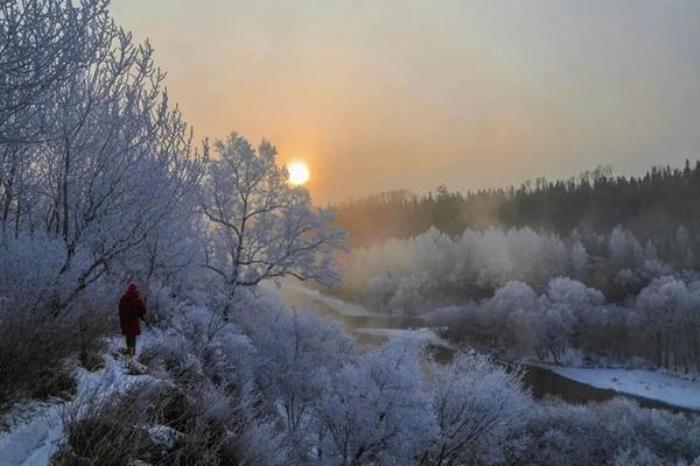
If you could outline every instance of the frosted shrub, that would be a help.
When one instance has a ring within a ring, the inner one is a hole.
[[[321,464],[407,464],[417,455],[429,446],[435,435],[435,422],[429,395],[423,390],[419,365],[421,350],[417,342],[410,339],[393,339],[378,349],[360,357],[356,363],[348,363],[338,372],[321,371],[316,379],[323,388],[317,408],[317,420],[321,442],[319,458]]]
[[[191,341],[185,338],[181,335],[173,332],[158,332],[155,338],[149,342],[141,351],[139,359],[142,363],[156,370],[161,370],[180,381],[195,381],[201,378],[202,372],[201,362],[196,355],[197,354]]]
[[[614,461],[614,466],[656,466],[662,463],[661,459],[647,448],[643,446],[636,446],[629,449],[622,450],[616,454]]]
[[[568,464],[573,466],[595,464],[613,464],[617,461],[630,461],[632,465],[636,459],[642,464],[647,460],[658,458],[654,464],[690,463],[700,454],[700,442],[697,435],[700,424],[698,417],[688,417],[659,410],[642,409],[629,400],[615,399],[604,403],[578,406],[556,401],[545,402],[533,406],[526,423],[511,433],[505,449],[509,464]]]
[[[220,332],[203,347],[202,354],[202,360],[203,368],[207,376],[216,383],[229,387],[247,383],[254,378],[254,349],[248,337],[240,333],[232,326],[228,326]]]
[[[224,424],[230,420],[233,415],[233,411],[232,400],[227,392],[222,386],[213,384],[209,379],[205,379],[197,385],[198,395],[198,401],[202,411],[202,415],[206,418],[216,422]]]
[[[294,431],[303,426],[308,419],[311,404],[320,396],[325,387],[315,382],[312,375],[321,368],[331,371],[337,371],[353,353],[353,344],[339,326],[310,313],[291,312],[277,307],[270,308],[247,316],[245,324],[249,336],[256,351],[253,362],[257,382],[261,389],[265,400],[272,406],[280,406],[287,430]]]
[[[484,464],[495,463],[501,460],[502,444],[511,430],[519,428],[525,422],[532,403],[527,393],[522,389],[519,374],[515,372],[508,373],[497,367],[485,356],[473,354],[458,353],[450,364],[443,365],[436,363],[431,364],[430,368],[433,402],[439,433],[428,455],[435,464]]]
[[[253,466],[272,466],[292,464],[290,448],[285,438],[279,431],[274,422],[260,415],[253,417],[240,418],[239,427],[230,432],[222,446],[223,458],[234,464],[243,464]]]

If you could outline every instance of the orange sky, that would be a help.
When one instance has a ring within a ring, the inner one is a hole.
[[[696,158],[700,132],[696,131],[700,108],[700,2],[659,1],[460,1],[360,0],[346,1],[114,0],[112,9],[117,21],[141,39],[149,38],[156,50],[158,63],[168,72],[167,87],[199,134],[220,138],[233,129],[254,141],[266,136],[278,147],[281,161],[305,159],[313,169],[309,187],[318,202],[333,202],[386,190],[404,188],[423,193],[444,182],[450,188],[464,190],[506,185],[541,176],[563,177],[609,162],[620,173],[637,173],[653,164],[679,164],[687,157]]]

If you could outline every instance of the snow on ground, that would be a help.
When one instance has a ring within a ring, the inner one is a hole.
[[[648,370],[630,369],[616,369],[574,368],[551,366],[546,367],[563,377],[598,388],[614,390],[618,392],[638,396],[663,402],[672,405],[696,410],[700,410],[700,381],[690,381],[664,374]]]
[[[90,372],[80,367],[76,368],[77,395],[73,401],[46,403],[32,402],[26,403],[20,408],[7,414],[9,430],[0,432],[0,465],[5,466],[45,466],[63,437],[62,414],[74,404],[91,397],[97,393],[101,396],[108,396],[116,392],[122,392],[136,381],[156,380],[146,375],[129,375],[126,361],[120,357],[116,359],[109,354],[104,354],[104,368],[94,372]],[[110,350],[115,351],[121,346],[121,339],[110,339],[108,343]],[[149,332],[143,335],[139,342],[140,346],[152,337]]]

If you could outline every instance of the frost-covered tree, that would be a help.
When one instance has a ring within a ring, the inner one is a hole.
[[[433,401],[439,433],[432,447],[422,458],[422,464],[497,464],[500,459],[500,449],[508,433],[524,422],[531,401],[521,387],[518,373],[508,373],[494,365],[487,357],[475,354],[459,353],[450,364],[434,363],[430,365]]]
[[[343,246],[343,233],[330,225],[333,218],[331,210],[313,208],[306,188],[290,186],[286,170],[276,164],[276,149],[265,140],[256,149],[242,137],[234,133],[224,141],[217,141],[214,147],[218,157],[209,162],[202,190],[201,209],[208,222],[207,256],[204,266],[218,277],[224,286],[224,316],[228,314],[238,288],[254,286],[267,279],[290,276],[303,280],[313,279],[323,283],[333,283],[338,279],[333,253]]]
[[[645,338],[653,342],[652,357],[657,366],[671,369],[688,371],[692,366],[696,369],[700,366],[700,346],[699,342],[700,331],[700,282],[687,283],[675,277],[668,276],[656,279],[648,286],[641,291],[635,302],[635,309],[639,316]]]
[[[257,382],[270,406],[281,408],[286,430],[296,435],[297,430],[308,428],[309,419],[314,404],[325,388],[317,383],[311,375],[319,368],[332,372],[339,370],[350,358],[355,351],[350,339],[337,324],[325,320],[311,312],[294,312],[273,301],[267,301],[254,312],[250,312],[240,318],[249,334],[252,342],[260,350],[260,358],[255,361],[255,370]]]
[[[338,465],[383,464],[408,464],[430,445],[435,436],[435,422],[429,395],[423,388],[421,377],[421,345],[412,338],[395,338],[376,350],[366,353],[356,362],[347,364],[335,374],[319,370],[318,381],[324,388],[317,407],[320,445],[318,455],[321,464]]]
[[[90,32],[103,30],[110,20],[107,14],[108,0],[87,0],[76,3],[64,0],[35,0],[31,1],[0,1],[0,143],[5,147],[12,146],[14,150],[20,145],[32,142],[45,141],[59,135],[54,131],[56,121],[47,117],[43,107],[51,104],[57,89],[84,67],[86,56],[92,53],[95,39]]]
[[[37,156],[36,144],[59,138],[58,121],[51,111],[58,90],[73,76],[80,73],[86,65],[96,39],[89,32],[103,29],[108,18],[106,12],[107,0],[88,0],[75,5],[71,2],[56,0],[26,1],[0,1],[0,210],[1,234],[18,236],[24,226],[22,221],[38,200],[39,187],[29,171]]]
[[[568,278],[558,277],[550,280],[546,290],[549,306],[557,309],[560,313],[567,315],[570,320],[575,320],[583,325],[587,325],[587,320],[595,311],[596,306],[600,306],[605,303],[605,299],[601,292],[592,288],[587,287],[582,283]]]
[[[0,32],[6,40],[0,47],[0,67],[11,68],[0,79],[0,111],[8,115],[2,121],[3,139],[0,143],[0,197],[3,236],[47,238],[62,243],[62,250],[55,260],[61,265],[49,284],[37,287],[33,296],[36,307],[48,301],[58,316],[87,288],[108,274],[123,279],[132,278],[133,262],[144,262],[141,247],[147,242],[154,244],[178,228],[173,228],[187,208],[184,200],[195,192],[202,170],[203,154],[194,149],[190,132],[177,107],[170,106],[163,85],[164,74],[155,66],[151,45],[135,43],[130,34],[114,24],[109,14],[107,1],[91,0],[78,3],[60,0],[2,2]]]
[[[511,315],[519,311],[526,315],[530,315],[539,310],[540,302],[539,297],[527,284],[517,281],[512,281],[495,291],[493,297],[482,302],[480,324],[485,327],[480,334],[490,339],[494,347],[509,347],[518,344],[522,337],[527,337],[528,333],[527,329],[503,324],[508,322]],[[527,319],[520,319],[518,323],[527,324]],[[516,323],[514,319],[509,323]]]
[[[584,245],[580,241],[576,241],[571,250],[571,266],[574,278],[583,279],[586,275],[590,266],[589,261],[589,255]]]
[[[621,226],[617,226],[611,233],[608,240],[608,245],[611,262],[618,267],[633,267],[640,264],[643,260],[644,250],[639,242],[630,231]]]

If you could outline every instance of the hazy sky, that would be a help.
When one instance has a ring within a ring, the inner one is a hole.
[[[680,165],[685,158],[700,159],[700,1],[524,1],[436,1],[352,0],[345,1],[113,0],[113,12],[120,24],[133,31],[138,39],[150,38],[160,64],[169,73],[167,83],[171,95],[200,134],[221,138],[233,129],[255,141],[265,136],[279,148],[281,162],[297,157],[308,161],[313,173],[309,186],[317,202],[335,201],[402,187],[422,194],[444,182],[452,189],[464,190],[507,185],[539,176],[566,177],[602,163],[611,164],[617,173],[638,173],[654,164]]]

